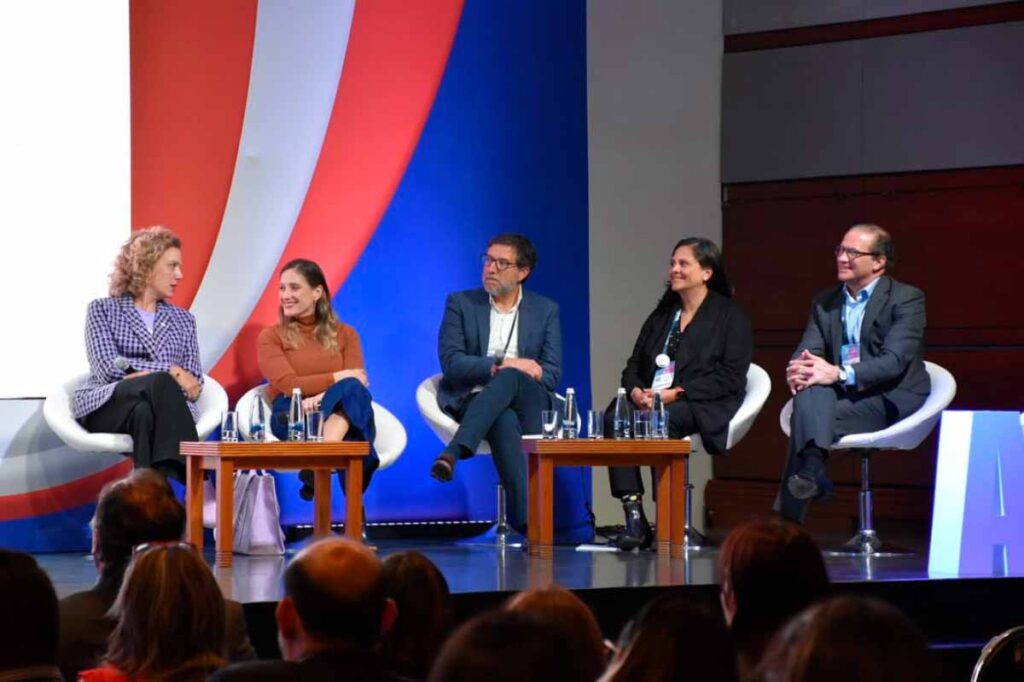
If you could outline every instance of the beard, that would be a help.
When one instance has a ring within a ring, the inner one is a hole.
[[[485,291],[491,296],[495,298],[500,298],[511,293],[515,290],[516,284],[504,284],[499,281],[495,281],[485,281],[484,284]]]

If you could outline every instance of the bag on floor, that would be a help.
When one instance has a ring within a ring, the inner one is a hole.
[[[240,554],[255,555],[284,555],[284,535],[280,523],[280,509],[276,494],[274,478],[266,471],[244,470],[236,473],[234,483],[234,534],[233,551]]]

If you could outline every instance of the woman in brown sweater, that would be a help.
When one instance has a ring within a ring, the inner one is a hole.
[[[364,489],[379,464],[373,445],[375,430],[370,394],[358,335],[354,328],[340,322],[331,305],[331,296],[322,270],[314,261],[295,259],[285,264],[280,273],[280,293],[279,324],[262,330],[258,343],[258,365],[269,383],[268,398],[272,401],[271,430],[278,439],[287,440],[287,424],[292,390],[297,387],[302,393],[304,410],[320,410],[324,416],[323,433],[325,441],[357,440],[370,442],[370,454],[364,461]],[[304,485],[300,495],[312,500],[312,472],[304,471],[299,473]]]

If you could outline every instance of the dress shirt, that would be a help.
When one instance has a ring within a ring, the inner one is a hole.
[[[877,278],[866,286],[855,296],[844,286],[844,304],[843,317],[845,337],[844,343],[860,345],[861,329],[868,301],[881,278]],[[856,384],[855,364],[844,364],[843,368],[847,375],[844,385],[849,387]]]
[[[513,306],[507,311],[502,311],[498,309],[493,297],[490,297],[490,326],[487,353],[487,357],[495,357],[504,351],[504,358],[518,358],[518,332],[517,313],[524,293],[520,285],[517,298]],[[513,330],[513,324],[517,326]]]

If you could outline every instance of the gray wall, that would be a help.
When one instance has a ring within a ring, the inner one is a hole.
[[[721,242],[719,166],[722,7],[720,0],[636,0],[629,2],[589,0],[587,10],[590,241],[591,378],[594,393],[590,404],[603,407],[614,396],[620,373],[642,323],[662,291],[672,244],[685,235],[699,235]],[[594,500],[599,525],[622,522],[621,505],[609,495],[605,469],[594,470]],[[695,502],[696,519],[703,518],[703,483],[711,474],[710,460],[697,456],[690,467],[698,492]]]
[[[1024,22],[1005,23],[852,41],[728,54],[725,58],[723,74],[722,165],[724,183],[1007,165],[1024,161]]]

